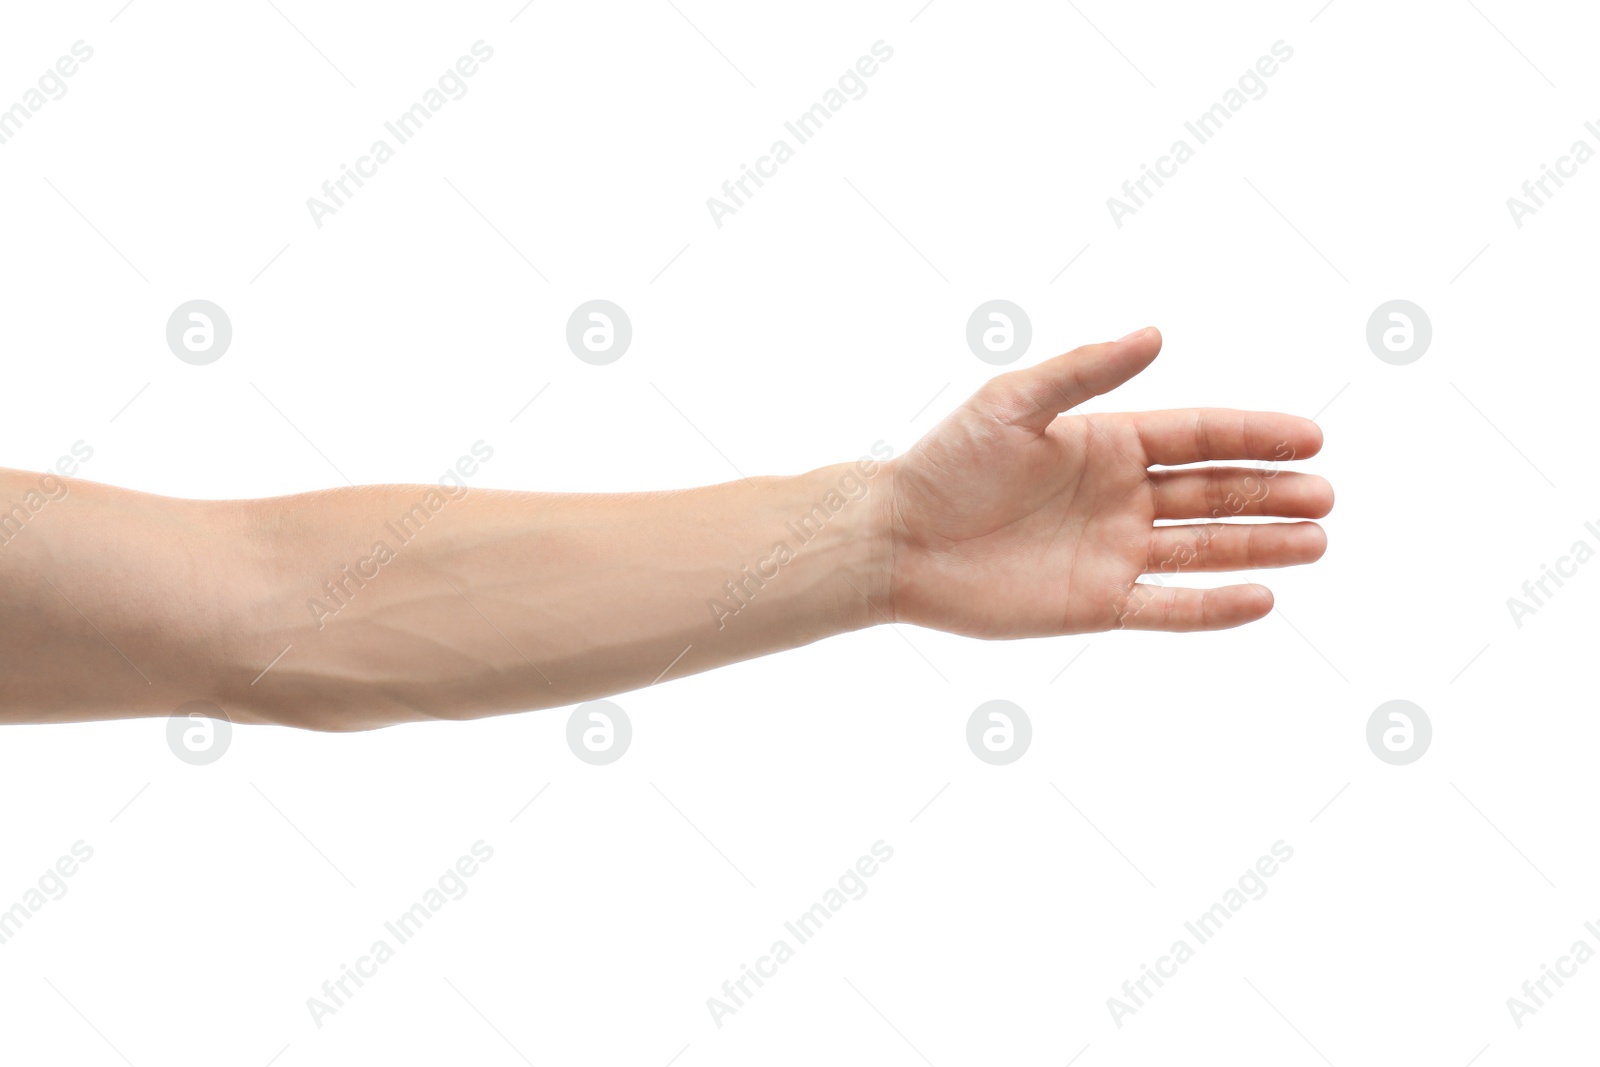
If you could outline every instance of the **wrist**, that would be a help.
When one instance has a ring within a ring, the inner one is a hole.
[[[815,526],[825,510],[830,514],[829,524],[837,531],[836,589],[841,631],[860,629],[896,620],[892,598],[892,497],[893,461],[886,458],[890,451],[880,441],[872,454],[850,462],[831,465],[814,472],[813,503],[804,522],[791,523],[789,529],[802,539],[806,530]]]

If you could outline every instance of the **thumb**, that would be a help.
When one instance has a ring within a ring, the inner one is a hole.
[[[1004,422],[1043,433],[1057,415],[1073,408],[1091,398],[1109,392],[1141,372],[1155,359],[1163,344],[1159,330],[1150,326],[1113,342],[1083,346],[1030,367],[998,376],[985,385],[975,398]]]

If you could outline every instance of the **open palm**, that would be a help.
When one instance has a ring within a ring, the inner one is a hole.
[[[893,551],[890,597],[895,619],[981,637],[1039,636],[1111,629],[1209,630],[1237,626],[1268,614],[1273,596],[1261,585],[1243,584],[1203,590],[1173,586],[1169,578],[1183,571],[1219,571],[1313,563],[1325,551],[1326,537],[1317,523],[1230,523],[1238,515],[1317,519],[1332,510],[1332,488],[1320,476],[1223,465],[1165,471],[1148,469],[1221,460],[1265,460],[1275,464],[1316,454],[1322,431],[1311,420],[1283,414],[1197,409],[1085,416],[1060,414],[1125,382],[1151,363],[1162,344],[1153,327],[1112,343],[1085,347],[992,380],[892,465],[888,506]],[[1207,519],[1202,523],[1156,526],[1156,520]]]

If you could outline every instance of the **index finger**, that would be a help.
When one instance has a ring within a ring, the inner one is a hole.
[[[1140,413],[1132,416],[1148,464],[1174,465],[1216,460],[1269,460],[1283,462],[1314,456],[1323,446],[1323,430],[1310,419],[1282,413],[1244,411],[1215,408],[1193,408]]]

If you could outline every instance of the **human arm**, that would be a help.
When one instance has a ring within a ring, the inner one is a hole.
[[[1144,369],[1161,347],[1154,330],[1082,349],[991,381],[901,458],[871,457],[800,474],[660,493],[553,494],[416,486],[364,486],[262,500],[189,502],[75,480],[10,532],[0,515],[0,721],[64,721],[168,713],[189,700],[213,701],[232,719],[344,731],[431,718],[454,719],[577,703],[884,622],[902,621],[983,637],[1038,636],[1116,628],[1215,629],[1251,621],[1271,610],[1270,594],[1251,584],[1204,591],[1134,583],[1147,572],[1281,566],[1319,558],[1326,542],[1315,523],[1155,527],[1154,520],[1263,514],[1315,519],[1332,507],[1331,489],[1317,476],[1231,470],[1148,471],[1150,465],[1236,459],[1282,461],[1314,455],[1322,440],[1315,424],[1291,416],[1214,411],[1056,417]],[[29,490],[39,475],[0,473],[0,507]]]

